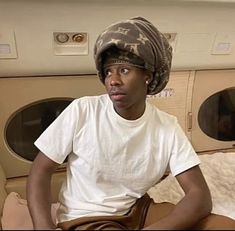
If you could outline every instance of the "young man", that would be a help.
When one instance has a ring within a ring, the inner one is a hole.
[[[146,94],[157,94],[166,86],[169,77],[172,55],[171,48],[164,36],[146,19],[138,17],[113,24],[104,31],[98,38],[95,45],[94,55],[99,77],[106,87],[107,94],[99,96],[85,97],[74,100],[46,130],[38,139],[35,144],[41,151],[37,156],[32,166],[27,185],[27,196],[31,215],[35,229],[51,229],[55,228],[50,215],[50,186],[51,176],[58,166],[68,157],[67,168],[67,177],[62,187],[60,195],[60,207],[58,211],[58,226],[65,229],[190,229],[200,220],[209,214],[212,206],[210,193],[199,167],[199,160],[190,143],[184,134],[175,117],[161,111],[146,101]],[[159,214],[159,208],[149,197],[146,192],[160,180],[168,167],[178,181],[185,193],[184,198],[174,207],[170,207],[166,214]]]

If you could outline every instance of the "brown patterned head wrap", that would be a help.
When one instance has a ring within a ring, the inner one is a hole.
[[[94,56],[97,72],[98,70],[98,75],[102,82],[104,83],[103,67],[106,55],[103,55],[111,48],[115,47],[120,50],[125,51],[129,53],[134,54],[135,57],[139,57],[139,59],[145,62],[141,64],[145,69],[151,71],[153,74],[153,79],[148,86],[148,94],[153,95],[159,93],[166,85],[169,79],[172,57],[172,49],[170,45],[167,40],[162,33],[160,33],[154,25],[145,19],[141,17],[138,17],[128,20],[121,21],[111,25],[104,31],[99,35],[95,44],[94,51]],[[135,64],[136,60],[131,62]]]
[[[114,47],[109,48],[102,53],[102,67],[103,67],[101,71],[103,71],[104,68],[114,64],[129,64],[129,65],[144,69],[144,60],[139,57],[133,53],[126,51],[118,49],[116,46],[112,46]],[[101,72],[102,76],[104,76],[103,72],[102,74]],[[103,78],[102,79],[103,81]]]

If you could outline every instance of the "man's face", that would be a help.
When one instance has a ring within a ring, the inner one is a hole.
[[[126,64],[116,64],[108,66],[104,69],[105,79],[105,86],[108,94],[113,103],[115,109],[127,110],[136,107],[145,102],[147,92],[147,88],[146,81],[149,78],[144,70],[144,69],[139,68]]]

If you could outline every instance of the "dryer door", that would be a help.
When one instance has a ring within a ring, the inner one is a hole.
[[[227,149],[234,148],[235,146],[235,70],[218,70],[214,71],[200,71],[196,72],[193,91],[192,112],[193,119],[192,136],[192,143],[196,151],[203,151]]]

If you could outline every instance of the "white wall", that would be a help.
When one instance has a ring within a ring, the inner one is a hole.
[[[145,17],[151,21],[163,32],[177,32],[172,70],[190,70],[231,68],[235,68],[235,1],[183,1],[177,0],[173,1],[163,0],[121,0],[117,1],[101,0],[0,0],[0,45],[12,42],[15,36],[17,58],[0,58],[0,76],[64,75],[73,74],[88,74],[95,73],[95,69],[93,61],[93,48],[96,37],[107,25],[118,20],[129,18],[135,16],[141,16]],[[58,56],[54,55],[53,41],[53,33],[58,31],[73,32],[87,32],[89,36],[89,54],[84,56]],[[230,43],[229,54],[221,55],[212,55],[211,52],[216,38],[226,47]]]

